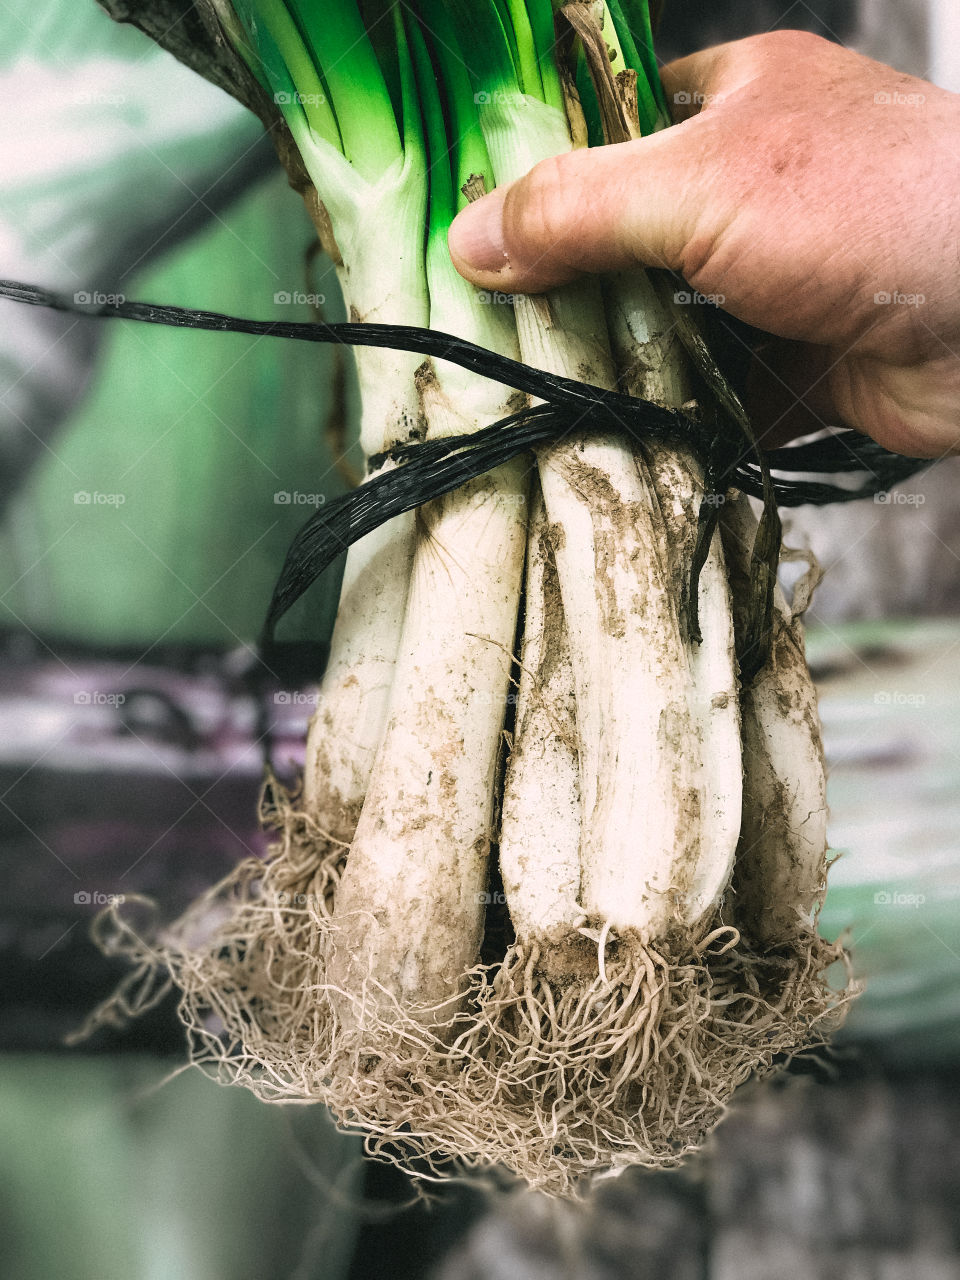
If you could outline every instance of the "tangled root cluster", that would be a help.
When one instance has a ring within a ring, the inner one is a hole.
[[[574,1195],[592,1175],[628,1165],[671,1167],[699,1145],[718,1122],[735,1088],[752,1075],[768,1073],[785,1056],[823,1042],[841,1019],[852,989],[844,949],[809,930],[775,954],[753,951],[747,938],[721,918],[705,938],[677,935],[654,949],[631,935],[573,933],[550,948],[512,944],[499,965],[475,968],[467,997],[456,1013],[400,1006],[383,988],[344,992],[326,983],[324,954],[337,929],[331,913],[347,850],[324,836],[297,805],[274,784],[265,817],[280,833],[266,861],[246,860],[176,922],[147,942],[114,912],[101,925],[101,945],[135,960],[137,966],[100,1019],[142,1010],[175,985],[194,1063],[223,1083],[242,1084],[267,1101],[324,1102],[343,1125],[363,1131],[368,1151],[432,1178],[448,1173],[453,1160],[474,1169],[501,1166],[550,1195]],[[827,971],[839,961],[846,977],[829,983]]]

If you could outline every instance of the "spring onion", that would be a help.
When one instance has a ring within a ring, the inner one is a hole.
[[[328,975],[342,1023],[355,1019],[363,1036],[383,1001],[398,1000],[430,1024],[446,1022],[479,955],[498,752],[520,596],[526,528],[526,467],[516,461],[423,508],[387,724],[336,901]],[[487,346],[508,355],[517,355],[516,330],[507,307],[488,304],[453,270],[445,235],[456,208],[455,187],[484,174],[488,164],[479,132],[454,135],[451,149],[431,59],[420,29],[410,31],[428,143],[432,195],[426,266],[432,326],[444,332],[472,333]],[[474,374],[441,364],[418,375],[428,438],[471,432],[510,413],[513,393]]]
[[[774,619],[774,642],[770,661],[743,696],[744,772],[744,801],[736,873],[737,908],[753,935],[763,944],[776,946],[811,932],[813,911],[824,891],[827,811],[826,778],[816,691],[805,660],[801,618],[777,589]],[[749,573],[749,556],[756,533],[756,518],[745,499],[739,499],[723,512],[723,532],[733,579],[743,585]],[[794,600],[807,607],[811,592],[807,586],[794,590]],[[815,564],[807,572],[816,577]]]
[[[686,597],[705,479],[691,455],[593,431],[588,414],[571,436],[483,477],[361,541],[349,555],[332,654],[309,735],[302,797],[272,787],[266,815],[281,833],[266,862],[246,863],[165,936],[164,955],[180,986],[197,1060],[269,1098],[321,1099],[386,1157],[411,1148],[434,1173],[452,1159],[506,1166],[535,1186],[568,1195],[583,1177],[629,1164],[671,1165],[702,1142],[739,1082],[820,1037],[843,1001],[822,976],[842,951],[818,939],[815,922],[825,865],[822,753],[797,621],[779,597],[774,657],[750,689],[740,689],[734,649],[755,534],[745,500],[724,511],[724,531],[707,544],[696,626]],[[562,6],[539,0],[210,0],[230,44],[277,103],[314,188],[306,196],[355,318],[434,326],[538,367],[670,405],[721,413],[677,337],[684,324],[642,271],[575,283],[538,298],[501,299],[476,292],[452,270],[446,232],[465,200],[583,142],[585,118],[594,144],[636,138],[668,124],[645,0]],[[371,458],[398,440],[474,432],[523,405],[516,393],[449,365],[361,350],[362,446]]]
[[[313,4],[287,5],[277,0],[258,5],[237,2],[236,11],[247,37],[242,51],[279,104],[331,223],[342,291],[350,314],[369,321],[427,323],[429,319],[421,229],[427,202],[423,139],[408,70],[404,124],[398,124],[385,82],[354,4],[337,5],[335,21]],[[304,789],[311,820],[330,836],[335,859],[353,832],[383,729],[410,575],[414,537],[414,518],[402,516],[356,546],[348,554],[331,653],[308,740]],[[415,377],[419,359],[405,354],[356,352],[363,413],[360,442],[367,457],[422,432]],[[345,92],[351,85],[364,87],[362,111],[355,91]],[[337,113],[330,85],[338,87],[341,109]],[[370,208],[381,210],[382,220],[366,217]]]

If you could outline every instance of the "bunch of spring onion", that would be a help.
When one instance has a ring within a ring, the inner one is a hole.
[[[593,432],[587,416],[573,435],[481,478],[362,539],[349,553],[332,652],[310,729],[302,791],[290,796],[272,786],[268,818],[280,832],[268,860],[245,863],[161,940],[200,1065],[269,1098],[322,1099],[378,1153],[414,1152],[420,1170],[441,1170],[449,1159],[507,1167],[546,1191],[569,1194],[584,1176],[628,1164],[669,1165],[703,1141],[739,1082],[821,1037],[842,1002],[823,976],[841,952],[818,939],[815,918],[826,870],[824,773],[814,693],[804,659],[799,616],[777,595],[772,657],[749,687],[741,687],[735,654],[738,619],[747,607],[756,523],[747,501],[730,493],[700,576],[699,629],[685,606],[704,480],[696,460],[682,451]],[[645,0],[555,6],[539,0],[211,0],[226,39],[279,108],[310,182],[306,199],[355,319],[433,326],[552,372],[709,413],[709,388],[679,339],[689,322],[642,272],[576,283],[536,299],[490,300],[455,274],[446,247],[446,229],[466,200],[573,146],[636,138],[668,124]],[[358,348],[363,450],[374,459],[396,442],[472,432],[524,406],[518,393],[442,362]]]

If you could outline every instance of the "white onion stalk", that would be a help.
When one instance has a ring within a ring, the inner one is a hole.
[[[732,612],[720,538],[716,533],[699,576],[699,618],[702,640],[691,641],[687,617],[679,619],[688,671],[688,707],[700,748],[699,796],[690,806],[699,805],[700,829],[695,868],[688,865],[686,878],[674,887],[684,900],[680,915],[689,928],[709,919],[717,908],[730,878],[739,833],[742,784],[737,672]],[[676,332],[676,319],[642,270],[615,274],[604,282],[608,326],[622,390],[663,406],[679,408],[692,398],[694,385],[687,356]],[[641,450],[659,507],[663,551],[675,592],[685,595],[691,573],[703,487],[702,469],[688,450],[649,442]],[[639,56],[630,30],[621,21],[620,28],[605,5],[597,5],[591,15],[567,13],[580,31],[594,22],[596,41],[584,33],[585,54],[600,105],[604,136],[608,142],[641,136],[637,75],[624,74],[615,78],[627,63],[619,36],[626,35],[633,59]],[[653,100],[644,105],[648,128],[655,105]]]
[[[511,463],[422,508],[409,597],[384,735],[338,892],[328,955],[328,980],[341,1023],[368,1029],[397,1018],[389,1012],[395,1000],[406,1015],[438,1029],[449,1023],[480,954],[497,763],[508,693],[526,537],[529,462]],[[440,361],[431,376],[421,378],[428,439],[472,432],[517,408],[516,393]],[[516,355],[516,332],[509,308],[483,305],[452,269],[444,240],[441,252],[430,257],[431,324],[445,332],[467,333],[509,355]]]
[[[414,516],[397,517],[349,549],[328,661],[308,734],[304,778],[304,801],[307,812],[320,829],[338,842],[350,841],[384,728],[410,578],[414,541]],[[410,144],[374,183],[362,177],[337,149],[314,134],[305,121],[292,114],[287,118],[306,168],[327,213],[336,243],[338,274],[350,319],[379,323],[428,324],[429,308],[423,265],[422,231],[427,197],[423,149]],[[355,348],[361,396],[361,446],[366,459],[423,433],[415,374],[423,359],[414,354]]]
[[[740,831],[742,799],[742,762],[737,668],[731,599],[720,535],[716,532],[699,578],[699,620],[702,642],[693,643],[684,624],[683,639],[690,675],[688,690],[691,714],[700,744],[702,821],[697,867],[689,888],[688,923],[707,917],[718,904],[730,880]],[[605,286],[608,321],[623,391],[668,407],[680,407],[691,400],[694,386],[685,351],[675,332],[674,320],[643,272],[616,275]],[[687,449],[650,443],[643,448],[664,525],[665,539],[675,591],[682,592],[690,580],[703,484],[703,470]]]
[[[826,776],[816,690],[805,659],[802,619],[792,611],[778,585],[775,594],[772,653],[769,661],[742,696],[744,788],[742,828],[735,875],[737,915],[762,946],[779,947],[795,944],[815,928],[812,915],[823,890],[826,872],[827,830]],[[746,497],[725,506],[722,517],[724,539],[735,595],[746,584],[757,521]]]
[[[519,721],[505,787],[500,855],[501,871],[516,938],[483,998],[473,1038],[463,1037],[469,1063],[462,1086],[470,1131],[498,1122],[488,1145],[533,1184],[567,1188],[571,1165],[583,1172],[617,1163],[663,1163],[699,1140],[705,1115],[712,1115],[758,1053],[742,1030],[740,1011],[725,1022],[725,1002],[712,1003],[713,976],[704,953],[718,936],[736,937],[717,920],[718,901],[729,877],[733,841],[704,838],[706,784],[701,758],[701,726],[694,714],[689,648],[683,640],[666,522],[643,458],[618,440],[584,436],[541,451],[539,472],[546,508],[546,531],[532,531]],[[579,285],[543,300],[516,300],[521,349],[528,362],[607,386],[614,383],[612,358],[596,337],[607,333],[598,294]],[[724,623],[714,631],[727,668],[711,659],[701,683],[724,688],[728,729],[731,680],[729,608],[723,591],[705,602]],[[579,823],[569,820],[579,797]]]
[[[688,704],[689,675],[656,500],[644,463],[624,440],[591,437],[586,421],[582,438],[541,451],[540,476],[549,523],[561,529],[555,551],[576,683],[583,824],[581,836],[581,907],[601,928],[633,929],[643,939],[658,938],[683,921],[681,903],[693,882],[699,838],[699,747]],[[517,299],[517,325],[523,359],[532,365],[610,388],[617,383],[598,286],[582,283],[553,291],[545,300]],[[498,184],[513,181],[538,161],[572,146],[564,112],[538,102],[501,95],[479,110]]]
[[[556,556],[576,676],[583,810],[581,857],[581,906],[603,926],[635,930],[644,942],[663,937],[684,920],[684,905],[697,863],[700,837],[699,752],[688,700],[689,673],[655,496],[641,462],[617,442],[586,437],[577,445],[553,449],[542,459],[541,478],[550,522],[562,524],[563,534]]]
[[[536,484],[528,536],[524,629],[514,738],[504,784],[498,859],[509,913],[518,938],[547,951],[587,923],[579,903],[581,806],[577,750],[576,704],[573,673],[559,584],[542,497]]]

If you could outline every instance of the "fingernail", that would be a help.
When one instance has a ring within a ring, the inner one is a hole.
[[[502,187],[463,210],[452,223],[448,238],[450,250],[463,265],[476,271],[497,272],[508,266],[508,255],[506,250],[503,223],[503,208],[506,189]]]

